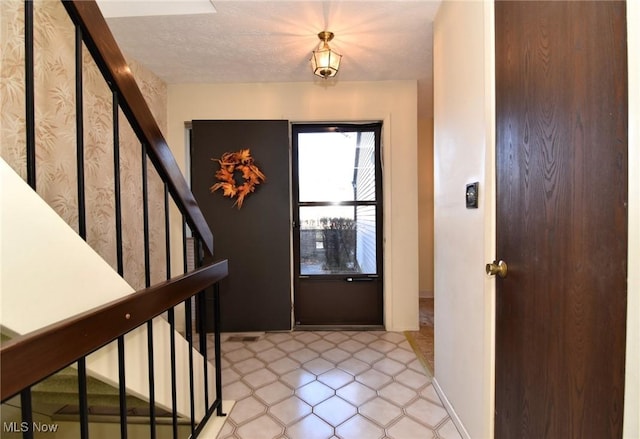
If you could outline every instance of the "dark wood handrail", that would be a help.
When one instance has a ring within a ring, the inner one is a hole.
[[[5,343],[0,350],[1,365],[0,384],[1,393],[0,400],[5,401],[21,391],[109,343],[201,291],[225,278],[228,274],[228,260],[223,260],[145,289],[25,335],[20,336]]]
[[[87,47],[110,86],[120,94],[119,102],[133,129],[148,147],[148,154],[163,180],[167,182],[174,200],[185,217],[189,225],[203,241],[207,251],[213,255],[213,235],[158,126],[101,12],[94,0],[65,0],[63,2],[72,20],[81,27]]]

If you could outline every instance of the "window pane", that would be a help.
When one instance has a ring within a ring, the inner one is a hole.
[[[340,201],[375,201],[375,134],[371,132],[322,132],[318,133],[299,133],[298,140],[299,202],[319,201],[335,202]]]
[[[305,275],[328,274],[376,274],[376,245],[375,206],[327,206],[300,207],[300,274]]]
[[[377,273],[376,240],[376,206],[358,206],[356,209],[356,257],[358,266],[362,273],[373,274]]]

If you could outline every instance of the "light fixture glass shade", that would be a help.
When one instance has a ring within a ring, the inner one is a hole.
[[[317,35],[323,41],[318,49],[313,52],[311,60],[312,68],[314,74],[325,79],[331,77],[335,76],[338,72],[342,56],[334,51],[331,50],[327,42],[328,41],[333,38],[333,34],[329,32],[322,32]]]

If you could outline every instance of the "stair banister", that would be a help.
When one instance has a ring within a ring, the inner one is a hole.
[[[218,282],[228,276],[228,264],[226,260],[213,263],[182,275],[152,286],[149,268],[149,235],[148,212],[144,211],[145,256],[145,288],[122,298],[3,343],[0,349],[0,400],[4,403],[20,394],[23,423],[32,424],[31,387],[55,373],[77,362],[79,419],[82,439],[88,437],[88,420],[86,356],[118,339],[118,357],[124,359],[124,335],[146,323],[149,349],[149,420],[151,437],[155,437],[155,418],[153,334],[151,320],[166,311],[169,317],[171,360],[171,411],[174,437],[177,437],[177,423],[175,337],[174,306],[185,303],[185,337],[188,345],[189,365],[189,386],[191,437],[197,437],[214,411],[222,415],[220,348],[220,306]],[[119,167],[118,109],[122,109],[141,144],[143,169],[143,193],[146,194],[146,155],[151,161],[164,184],[166,278],[171,277],[168,193],[182,214],[184,267],[187,272],[187,241],[184,223],[189,226],[194,235],[196,267],[201,265],[204,251],[213,256],[213,235],[154,118],[95,0],[61,0],[76,29],[76,108],[82,107],[81,51],[83,42],[113,93],[114,147],[114,170]],[[207,313],[204,308],[204,291],[213,286],[215,389],[215,400],[210,403],[207,382],[207,337],[200,337],[199,348],[203,367],[205,414],[195,419],[194,350],[191,310],[192,299],[201,304],[199,311],[200,335],[205,334]],[[27,160],[27,181],[35,190],[35,143],[31,132],[36,122],[28,115],[35,112],[29,94],[33,94],[34,82],[27,81],[26,155],[34,160]],[[118,275],[123,275],[119,178],[116,174],[115,204]],[[120,416],[121,437],[127,437],[127,410],[124,360],[119,366]],[[33,53],[33,0],[25,0],[25,53]],[[78,187],[82,186],[83,141],[82,112],[76,114],[78,121]],[[33,57],[25,56],[26,77],[33,79]],[[78,195],[79,210],[84,214],[83,195]],[[23,437],[32,437],[33,431],[26,431]],[[81,221],[80,236],[86,238]],[[143,208],[147,209],[148,200],[144,199]]]
[[[69,365],[155,317],[223,279],[228,275],[228,262],[223,260],[145,289],[97,308],[3,343],[0,353],[2,364],[0,371],[0,400],[5,401],[21,391]]]
[[[119,104],[137,135],[146,142],[148,155],[161,177],[167,182],[175,203],[184,215],[191,229],[201,238],[208,253],[213,255],[213,235],[162,134],[160,129],[147,104],[96,2],[85,0],[64,0],[63,4],[72,20],[81,27],[85,44],[111,88],[119,92]]]

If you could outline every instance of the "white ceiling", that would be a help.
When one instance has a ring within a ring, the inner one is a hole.
[[[425,116],[431,114],[432,100],[432,24],[441,0],[383,1],[321,1],[261,1],[209,0],[99,0],[99,4],[123,52],[143,64],[169,84],[224,82],[280,82],[323,81],[312,76],[309,63],[310,54],[318,45],[317,33],[323,30],[334,31],[335,37],[329,46],[344,56],[336,81],[369,81],[417,79],[419,86],[419,111]]]

